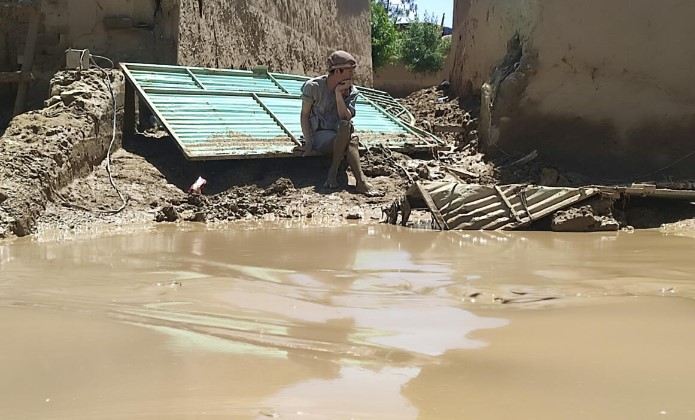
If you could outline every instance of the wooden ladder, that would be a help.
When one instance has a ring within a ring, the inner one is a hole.
[[[25,1],[27,0],[17,0],[13,1],[0,1],[0,7],[5,8],[13,8],[20,12],[27,12],[31,13],[22,62],[21,70],[14,72],[0,72],[0,83],[18,83],[18,86],[13,115],[13,117],[23,112],[25,108],[29,84],[34,78],[32,71],[35,58],[35,52],[41,20],[41,0]]]

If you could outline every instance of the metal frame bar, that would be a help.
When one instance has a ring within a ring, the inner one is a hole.
[[[267,106],[259,97],[257,94],[253,93],[252,96],[259,104],[271,117],[288,135],[292,140],[296,144],[301,146],[301,143],[292,133],[285,125]]]
[[[260,97],[287,99],[301,99],[300,95],[260,92],[261,93],[247,92],[221,91],[219,90],[197,90],[185,89],[163,88],[145,88],[144,93],[165,94],[177,94],[195,96],[233,96],[252,97],[252,95],[257,95]]]
[[[193,80],[199,87],[205,91],[207,91],[207,89],[203,83],[198,79],[192,71],[191,69],[187,68],[186,69],[187,72]]]
[[[271,73],[265,73],[267,74],[269,79],[280,89],[285,93],[290,95],[289,91],[280,84]]]
[[[120,66],[127,78],[126,85],[131,84],[132,88],[137,95],[150,109],[155,115],[156,114],[167,131],[174,139],[177,146],[184,154],[188,159],[195,159],[195,157],[189,154],[188,150],[186,149],[181,140],[175,133],[169,122],[164,118],[162,114],[150,100],[144,89],[137,83],[135,83],[136,79],[129,70],[126,63],[121,63]],[[128,133],[133,135],[135,130],[134,123],[134,103],[136,95],[131,94],[131,98],[128,97],[128,93],[126,90],[126,101],[133,100],[132,106],[133,120],[133,133]]]

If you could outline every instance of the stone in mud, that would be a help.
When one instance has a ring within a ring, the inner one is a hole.
[[[554,214],[552,219],[551,228],[553,231],[564,232],[583,232],[606,231],[617,231],[621,225],[611,216],[604,216],[596,214],[591,205],[585,205],[559,211]]]
[[[283,177],[278,179],[265,190],[265,195],[277,195],[282,196],[295,189],[294,185],[291,180]]]
[[[205,213],[201,211],[186,210],[182,212],[180,216],[182,220],[193,222],[205,222],[206,218]]]
[[[179,217],[178,213],[174,207],[170,205],[166,205],[157,214],[155,218],[156,222],[165,222],[163,221],[171,222],[175,222]]]

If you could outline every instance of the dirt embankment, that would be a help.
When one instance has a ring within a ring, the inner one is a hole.
[[[353,176],[347,171],[341,173],[339,190],[322,188],[329,162],[325,157],[293,158],[200,162],[186,161],[167,133],[150,131],[123,140],[121,149],[119,118],[111,160],[105,159],[112,136],[113,109],[105,78],[97,69],[81,73],[61,72],[53,78],[53,93],[43,110],[22,115],[14,119],[4,137],[0,138],[0,159],[7,163],[0,168],[0,236],[23,236],[39,230],[77,231],[100,225],[121,226],[136,223],[192,221],[211,223],[250,219],[310,220],[323,225],[342,224],[349,218],[375,223],[383,219],[385,210],[416,180],[447,180],[485,184],[523,182],[545,185],[585,185],[589,179],[519,155],[507,155],[490,162],[477,151],[477,108],[455,98],[437,101],[447,93],[434,88],[422,90],[402,100],[411,109],[422,128],[433,131],[437,127],[459,127],[455,132],[438,132],[448,145],[434,155],[408,156],[377,148],[367,150],[362,158],[364,172],[384,195],[370,199],[355,192]],[[677,214],[665,205],[657,212],[650,208],[643,212],[645,220],[678,220],[694,216],[681,206]],[[208,181],[202,195],[190,195],[187,190],[200,176]],[[109,77],[117,97],[121,98],[122,76],[113,71]],[[119,100],[116,115],[121,115]]]
[[[91,71],[81,73],[63,72],[54,78],[56,94],[47,101],[48,109],[27,114],[15,119],[0,143],[0,155],[12,164],[3,169],[2,183],[3,199],[1,204],[3,236],[25,235],[41,228],[75,229],[94,223],[124,224],[133,222],[172,221],[180,220],[214,222],[252,218],[309,218],[329,224],[351,219],[379,221],[383,212],[413,181],[451,177],[443,168],[444,163],[454,161],[448,157],[438,160],[430,156],[411,157],[383,149],[371,148],[362,157],[364,171],[375,186],[385,194],[381,197],[369,198],[356,193],[352,175],[347,171],[341,174],[341,187],[337,190],[322,188],[330,161],[325,157],[269,159],[208,162],[191,162],[185,160],[170,138],[162,133],[147,132],[124,140],[122,149],[115,150],[110,161],[104,159],[111,131],[108,126],[112,113],[108,91],[100,73]],[[187,190],[200,175],[208,181],[203,195],[189,195]],[[437,92],[409,99],[423,108],[435,103]],[[446,104],[450,121],[463,121],[463,112],[452,102]],[[120,75],[112,75],[117,96],[121,90]],[[481,163],[479,170],[484,173],[488,168]],[[128,201],[122,210],[122,197]],[[466,155],[474,155],[473,150],[466,150]]]
[[[37,218],[43,213],[48,202],[55,198],[54,191],[62,189],[74,179],[89,174],[93,167],[103,161],[112,137],[113,114],[110,95],[104,75],[97,70],[81,72],[61,72],[51,80],[51,94],[44,109],[30,112],[14,117],[0,141],[0,159],[3,163],[0,167],[0,237],[15,235],[20,236],[27,235],[34,230]],[[111,71],[108,76],[115,94],[119,98],[123,77],[120,72]],[[120,147],[120,127],[116,132],[115,147]]]

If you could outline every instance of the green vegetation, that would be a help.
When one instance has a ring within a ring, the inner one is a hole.
[[[374,70],[381,69],[385,65],[394,59],[397,53],[397,43],[398,35],[394,24],[390,19],[386,9],[382,5],[375,1],[371,3],[372,64]]]
[[[399,31],[395,24],[395,19],[403,15],[403,9],[388,10],[384,4],[384,0],[372,0],[371,5],[372,49],[372,61],[373,67],[376,71],[390,62],[399,62],[403,64],[411,71],[417,73],[436,72],[443,69],[445,59],[449,52],[451,44],[450,38],[443,40],[441,36],[442,31],[440,26],[435,22],[435,18],[426,16],[424,20],[420,21],[416,13],[416,5],[414,10],[416,19]]]
[[[417,20],[409,24],[407,28],[401,35],[399,54],[399,61],[405,65],[409,70],[416,73],[435,72],[443,70],[445,58],[449,51],[450,47],[450,41],[446,42],[441,38],[442,31],[440,26],[426,18],[425,22]]]
[[[415,0],[401,0],[400,4],[396,4],[392,3],[388,0],[373,0],[372,3],[376,3],[382,6],[387,12],[390,18],[395,20],[400,17],[408,17],[417,15],[417,4],[415,4]]]

